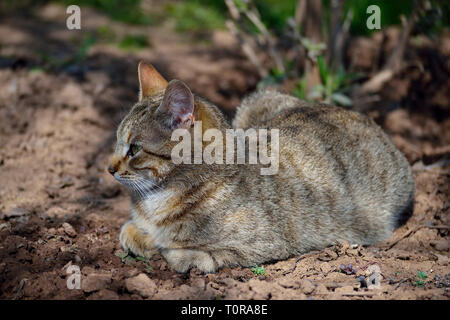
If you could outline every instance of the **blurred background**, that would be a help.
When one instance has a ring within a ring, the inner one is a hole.
[[[59,283],[60,269],[70,261],[94,268],[123,267],[120,259],[111,261],[111,255],[120,248],[117,239],[119,227],[128,217],[128,197],[126,191],[104,171],[115,144],[115,130],[120,120],[136,101],[138,92],[137,66],[140,59],[151,63],[168,79],[181,79],[196,93],[218,105],[230,120],[243,97],[260,88],[273,87],[306,100],[325,102],[366,113],[386,130],[395,144],[407,157],[415,172],[418,189],[415,214],[405,228],[409,229],[430,221],[437,225],[449,225],[450,96],[450,2],[445,0],[202,0],[168,1],[158,0],[60,0],[56,1],[20,0],[0,0],[0,215],[0,297],[5,298],[85,298],[96,290],[82,293],[64,291],[65,282]],[[400,244],[405,249],[427,249],[439,247],[448,258],[448,228],[416,232]],[[81,8],[81,30],[69,30],[66,25],[68,6],[73,4]],[[380,8],[380,29],[368,29],[368,20],[375,13],[366,11],[370,4]],[[117,295],[123,293],[119,284],[111,290]],[[415,261],[418,256],[405,259]]]

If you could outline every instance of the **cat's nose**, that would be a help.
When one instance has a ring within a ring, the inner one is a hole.
[[[112,165],[109,165],[107,169],[110,174],[113,175],[117,172],[117,166],[110,164]]]

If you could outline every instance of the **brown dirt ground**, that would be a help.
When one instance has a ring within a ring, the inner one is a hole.
[[[141,58],[150,61],[168,77],[183,79],[198,93],[218,104],[229,114],[243,96],[254,88],[258,80],[250,65],[238,52],[233,41],[226,32],[216,32],[209,44],[202,43],[190,44],[164,26],[136,30],[148,34],[152,44],[150,49],[134,52],[124,52],[111,45],[94,44],[81,67],[61,69],[56,72],[35,72],[30,68],[42,61],[41,51],[60,57],[74,55],[74,43],[83,33],[67,31],[64,27],[64,10],[49,5],[33,18],[13,18],[0,21],[1,56],[0,61],[0,254],[0,299],[366,299],[449,299],[450,281],[449,259],[450,139],[449,75],[450,71],[450,37],[443,38],[439,47],[424,43],[407,54],[422,64],[422,68],[409,68],[385,87],[380,95],[384,107],[367,111],[387,130],[394,142],[407,156],[414,168],[417,192],[413,217],[385,242],[371,247],[354,247],[345,242],[305,256],[297,262],[297,257],[264,265],[266,274],[257,276],[248,268],[224,269],[215,274],[203,275],[193,268],[188,275],[177,274],[168,269],[166,262],[159,255],[148,261],[119,257],[122,253],[118,240],[119,229],[129,216],[127,191],[106,173],[105,168],[114,146],[114,129],[124,113],[137,98],[136,64]],[[135,29],[111,21],[91,11],[83,12],[86,32],[108,22],[121,33]],[[72,264],[81,267],[82,287],[79,291],[66,289],[67,267]],[[374,264],[381,270],[380,288],[362,288],[356,277],[370,274]],[[340,271],[342,264],[355,266],[357,274]],[[416,274],[424,270],[428,275],[421,285]]]

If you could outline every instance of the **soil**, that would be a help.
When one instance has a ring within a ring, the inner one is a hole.
[[[222,107],[229,118],[241,99],[255,88],[258,78],[252,67],[240,53],[232,37],[226,31],[218,31],[207,41],[195,41],[174,33],[170,26],[132,27],[115,22],[91,10],[83,10],[83,31],[67,31],[64,8],[49,5],[32,17],[10,17],[0,21],[0,215],[0,299],[450,299],[449,241],[450,175],[450,108],[449,104],[450,36],[445,36],[437,42],[422,42],[408,51],[408,61],[420,63],[420,67],[409,67],[382,89],[379,107],[365,110],[387,131],[398,148],[405,153],[414,170],[417,188],[414,212],[410,220],[383,243],[367,247],[343,243],[303,256],[266,264],[260,275],[248,268],[225,268],[214,274],[202,274],[195,269],[184,275],[171,271],[162,257],[156,256],[149,261],[125,255],[118,241],[119,229],[129,216],[129,195],[105,170],[115,142],[115,127],[136,99],[138,90],[136,67],[141,58],[151,62],[168,78],[182,79],[196,92]],[[140,51],[123,51],[112,45],[99,43],[92,46],[83,61],[44,71],[33,68],[43,62],[43,52],[53,59],[73,56],[77,49],[76,43],[83,35],[106,23],[118,32],[142,32],[150,37],[151,47]],[[77,265],[81,273],[81,288],[69,290],[66,284]],[[366,40],[368,50],[374,47],[375,37]],[[374,55],[357,53],[360,60]],[[366,60],[359,67],[371,66]]]

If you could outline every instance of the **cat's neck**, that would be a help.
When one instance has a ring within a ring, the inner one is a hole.
[[[209,129],[217,129],[223,132],[227,129],[231,128],[230,124],[226,121],[223,115],[219,109],[214,105],[199,97],[195,97],[195,121],[202,121],[202,133]]]

